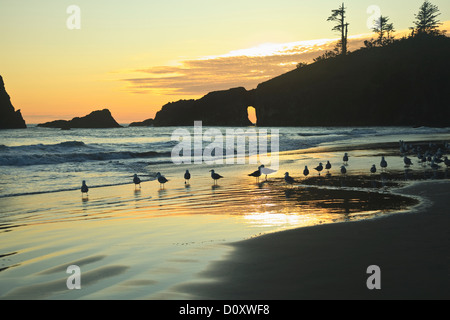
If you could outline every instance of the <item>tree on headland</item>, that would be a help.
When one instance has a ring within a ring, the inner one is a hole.
[[[297,64],[296,67],[298,69],[305,67],[309,64],[305,62],[301,62]]]
[[[374,33],[378,34],[378,38],[373,42],[376,44],[383,46],[391,43],[393,39],[393,35],[391,34],[396,31],[395,30],[393,24],[394,23],[389,23],[389,17],[386,17],[381,15],[375,22],[374,26],[372,30]]]
[[[441,24],[437,18],[440,15],[439,8],[435,5],[426,0],[421,6],[419,10],[418,14],[415,14],[415,19],[414,23],[415,27],[412,27],[412,35],[425,35],[423,34],[432,35],[439,35],[440,33],[438,29]]]
[[[332,10],[332,13],[330,17],[328,17],[327,21],[335,22],[336,23],[332,30],[334,31],[338,31],[341,35],[341,39],[337,46],[340,50],[340,54],[345,55],[347,54],[347,43],[348,27],[349,23],[346,22],[346,9],[344,5],[344,3],[342,3],[342,4],[338,9]]]
[[[321,55],[313,59],[314,62],[318,62],[319,61],[328,59],[336,57],[339,55],[339,48],[337,47],[333,50],[335,51],[330,51],[328,50],[324,53]]]
[[[328,21],[336,22],[332,30],[340,32],[341,38],[336,45],[333,51],[328,50],[318,57],[313,59],[315,63],[316,62],[336,57],[340,55],[347,55],[348,51],[347,39],[348,33],[348,27],[349,23],[346,22],[346,9],[343,2],[342,5],[338,9],[332,10],[332,14],[327,18],[327,22]]]

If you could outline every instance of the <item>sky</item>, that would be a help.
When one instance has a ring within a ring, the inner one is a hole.
[[[326,49],[331,49],[339,35],[332,31],[332,23],[326,21],[332,10],[341,5],[342,1],[269,0],[158,0],[94,0],[0,0],[0,72],[14,107],[20,109],[27,123],[36,123],[85,115],[94,110],[108,108],[120,124],[152,118],[164,104],[181,99],[199,98],[209,92],[241,86],[251,90],[259,83],[293,69],[298,62],[310,62]],[[355,50],[362,46],[363,40],[374,36],[367,24],[377,12],[389,17],[398,31],[406,30],[413,25],[414,15],[424,0],[346,0],[345,4],[349,23],[350,49]],[[440,20],[450,31],[450,0],[431,0],[441,11]],[[68,10],[75,5],[79,12]]]

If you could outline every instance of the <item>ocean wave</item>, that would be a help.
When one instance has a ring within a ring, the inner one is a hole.
[[[82,141],[66,141],[61,143],[53,144],[38,144],[28,145],[10,146],[0,145],[0,150],[7,152],[27,152],[38,151],[40,152],[48,150],[49,151],[65,151],[69,149],[73,149],[88,148],[88,146]]]
[[[354,135],[360,135],[377,134],[378,132],[378,131],[374,129],[366,128],[355,128],[350,131],[349,134]]]
[[[170,152],[164,152],[148,151],[142,152],[120,151],[116,151],[112,152],[102,152],[80,153],[34,153],[6,155],[2,155],[0,158],[0,166],[21,166],[44,165],[58,164],[72,162],[100,161],[117,160],[141,158],[148,158],[165,157],[170,156]]]

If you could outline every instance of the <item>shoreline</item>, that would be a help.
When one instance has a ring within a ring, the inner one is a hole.
[[[445,201],[450,181],[417,181],[392,193],[422,198],[421,203],[407,210],[371,219],[306,227],[283,231],[229,244],[233,250],[222,260],[212,262],[199,276],[203,279],[215,280],[211,283],[197,283],[193,282],[180,285],[177,290],[193,293],[194,299],[233,300],[260,299],[264,300],[331,299],[335,300],[348,299],[450,299],[450,256],[447,251],[450,246],[450,233],[448,229],[450,218],[446,211]],[[369,290],[366,284],[368,277],[367,268],[372,265],[379,265],[381,273],[381,290]]]

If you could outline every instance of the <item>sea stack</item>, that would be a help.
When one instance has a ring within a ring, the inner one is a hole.
[[[91,112],[90,114],[83,117],[76,117],[71,120],[57,120],[40,124],[37,125],[40,127],[59,128],[63,129],[78,128],[117,128],[121,127],[112,116],[110,111],[108,109],[104,109]]]
[[[153,125],[153,121],[155,121],[151,118],[149,119],[147,119],[141,122],[133,122],[129,124],[129,127],[140,127],[138,126],[145,127],[152,127]]]
[[[11,103],[10,97],[6,91],[5,88],[2,76],[0,74],[0,129],[18,129],[27,127],[25,122],[21,114],[20,110],[15,111],[15,109]]]

